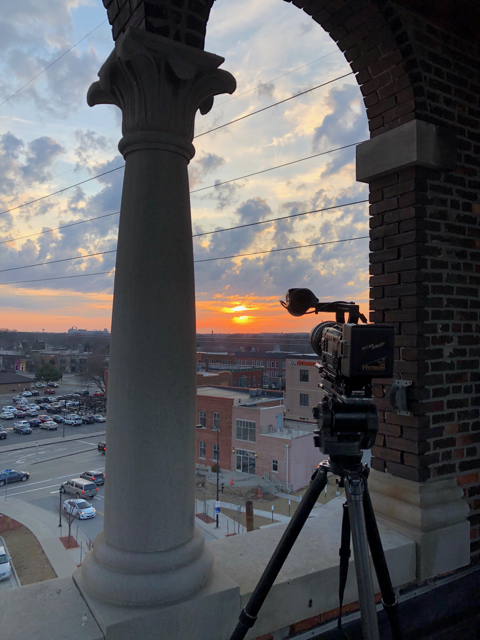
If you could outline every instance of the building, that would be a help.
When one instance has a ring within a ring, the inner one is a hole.
[[[218,386],[232,386],[232,374],[228,371],[220,371],[216,372],[212,371],[197,371],[197,387],[202,386],[208,385],[209,386],[213,385]]]
[[[323,396],[323,391],[319,388],[320,376],[315,364],[319,358],[315,356],[303,356],[300,358],[287,358],[286,363],[285,418],[290,419],[313,422],[312,410],[321,400]]]
[[[66,331],[70,335],[77,335],[80,337],[84,337],[103,336],[110,337],[110,332],[106,328],[102,330],[93,330],[79,329],[75,326]]]
[[[0,371],[0,394],[6,394],[12,392],[20,392],[31,387],[32,383],[32,379],[28,377],[20,375],[14,372],[10,371]]]

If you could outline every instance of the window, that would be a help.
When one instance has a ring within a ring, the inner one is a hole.
[[[279,364],[278,360],[276,361],[275,362],[275,368],[279,368]]]
[[[213,456],[212,458],[213,460],[218,462],[219,458],[219,450],[217,444],[215,444],[217,443],[213,444]]]
[[[309,371],[307,370],[300,369],[299,373],[300,375],[300,382],[308,382],[309,380]]]
[[[199,458],[205,458],[206,450],[206,443],[204,442],[199,442]]]
[[[285,369],[286,367],[286,361],[283,361],[282,364],[282,369]]]
[[[256,423],[252,421],[242,420],[236,419],[236,436],[237,440],[242,440],[252,442],[256,442]]]
[[[300,406],[309,406],[309,395],[307,394],[302,394],[301,392],[300,397]]]
[[[277,371],[275,371],[275,378],[278,378],[279,374],[279,372]]]
[[[199,411],[199,425],[203,426],[202,427],[202,428],[206,428],[206,411]]]
[[[278,472],[278,460],[274,460],[276,459],[272,460],[272,471],[274,472]]]
[[[267,368],[270,368],[270,361],[267,361],[267,365],[266,363]]]
[[[214,430],[218,430],[220,426],[220,414],[215,412],[213,414],[213,428]]]
[[[241,472],[255,474],[255,454],[254,452],[236,449],[236,470]]]

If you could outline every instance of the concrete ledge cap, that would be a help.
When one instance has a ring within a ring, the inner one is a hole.
[[[369,183],[381,177],[411,166],[420,166],[437,169],[452,170],[456,167],[456,135],[449,130],[421,120],[414,120],[356,146],[356,181]]]

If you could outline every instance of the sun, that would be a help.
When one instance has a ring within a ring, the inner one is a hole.
[[[239,316],[232,318],[232,322],[236,323],[237,324],[245,324],[250,323],[253,319],[253,317],[251,316]]]

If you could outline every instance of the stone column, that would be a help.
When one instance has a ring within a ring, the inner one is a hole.
[[[87,595],[117,605],[142,606],[177,601],[199,591],[213,567],[213,555],[205,549],[203,534],[194,527],[194,493],[196,402],[194,268],[187,164],[195,152],[192,144],[195,112],[208,113],[217,94],[235,91],[235,80],[228,72],[218,69],[224,58],[133,28],[117,39],[115,48],[99,72],[100,80],[89,87],[88,105],[115,104],[123,111],[123,137],[118,146],[126,161],[120,220],[114,294],[109,380],[104,531],[96,538],[93,551],[86,558],[77,581]]]

